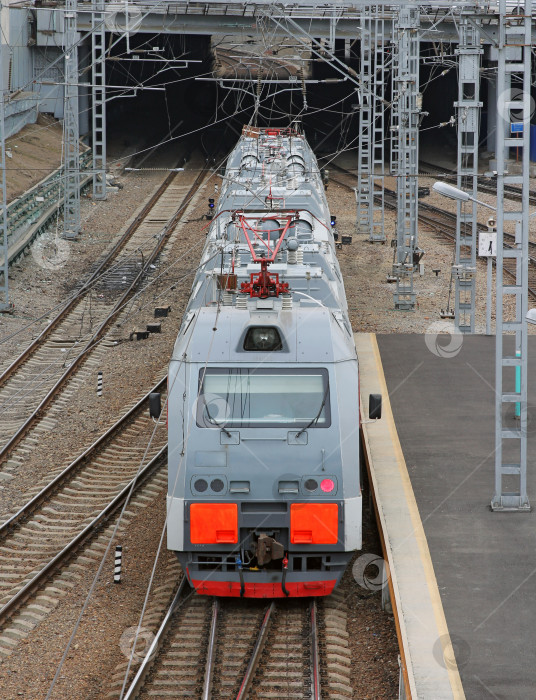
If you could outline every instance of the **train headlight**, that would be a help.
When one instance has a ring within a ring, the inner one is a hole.
[[[320,485],[321,490],[326,493],[329,493],[334,490],[335,486],[334,480],[327,478],[323,479]]]
[[[247,332],[244,343],[244,350],[249,351],[262,351],[266,352],[282,350],[282,342],[277,328],[271,327],[252,327]]]

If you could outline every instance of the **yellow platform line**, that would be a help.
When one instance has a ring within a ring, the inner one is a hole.
[[[354,334],[360,366],[360,398],[363,421],[362,430],[365,453],[386,560],[390,571],[389,585],[396,623],[407,695],[413,699],[438,700],[463,700],[465,695],[456,663],[425,533],[396,429],[375,334]],[[362,409],[368,406],[369,393],[380,393],[382,397],[382,419],[368,424],[368,412]]]

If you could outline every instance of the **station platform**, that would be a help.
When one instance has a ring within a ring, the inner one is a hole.
[[[361,399],[364,419],[363,432],[378,515],[384,532],[385,557],[390,567],[390,589],[396,616],[403,664],[411,697],[435,700],[466,697],[470,700],[536,698],[536,607],[533,602],[536,579],[536,513],[493,513],[490,506],[494,483],[494,392],[495,338],[484,336],[465,336],[458,351],[445,358],[435,351],[434,340],[422,335],[387,335],[355,334],[360,363]],[[380,421],[366,423],[369,393],[383,394],[383,414]],[[529,439],[529,499],[534,484],[530,477],[535,444]],[[529,375],[536,359],[536,346],[529,342]],[[529,409],[529,415],[536,419],[536,408]]]

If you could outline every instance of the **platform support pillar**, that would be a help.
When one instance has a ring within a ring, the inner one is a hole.
[[[98,200],[106,200],[106,91],[105,82],[106,78],[105,65],[105,0],[95,0],[92,16],[92,136],[93,162],[93,199]]]
[[[418,147],[421,98],[419,91],[419,25],[420,19],[418,7],[401,5],[394,23],[394,44],[399,47],[393,59],[393,68],[395,89],[394,102],[398,103],[395,109],[395,120],[392,125],[393,137],[397,142],[394,152],[398,155],[397,172],[397,211],[396,234],[397,239],[396,260],[393,266],[393,276],[397,282],[394,297],[394,309],[411,311],[415,309],[416,295],[413,286],[414,272],[420,258],[418,242]]]
[[[64,238],[71,239],[76,238],[80,230],[80,180],[79,157],[79,130],[78,85],[79,79],[77,42],[79,38],[77,32],[77,0],[65,0],[65,80],[64,117],[64,156],[65,160],[64,211]]]
[[[527,493],[527,334],[528,282],[529,206],[529,156],[531,73],[531,26],[532,0],[526,0],[518,6],[518,14],[513,15],[505,0],[499,0],[499,30],[497,96],[497,244],[496,275],[496,372],[495,397],[495,490],[491,503],[492,511],[530,511],[530,505]],[[504,212],[504,185],[522,185],[521,204],[517,210]],[[511,147],[521,147],[521,174],[507,173],[505,157]],[[515,244],[507,249],[504,245],[504,222],[515,222]],[[509,259],[515,268],[515,281],[504,279],[504,259]],[[522,125],[521,139],[518,134],[509,134],[513,123]],[[513,95],[511,84],[517,86]],[[516,403],[520,409],[516,418]]]
[[[457,50],[459,71],[458,84],[458,100],[455,104],[457,117],[457,187],[466,191],[476,200],[477,196],[478,154],[480,111],[483,103],[479,101],[480,79],[480,66],[482,51],[480,44],[480,33],[477,28],[462,16],[459,26],[459,46]],[[455,280],[455,325],[461,333],[474,333],[475,329],[476,265],[477,231],[477,201],[457,202],[457,207],[455,261],[452,272]]]

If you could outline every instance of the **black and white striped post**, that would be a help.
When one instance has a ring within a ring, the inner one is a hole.
[[[116,545],[115,554],[114,580],[114,583],[120,583],[121,579],[122,554],[122,545]]]
[[[103,376],[103,372],[99,370],[97,380],[97,396],[100,397],[102,396]]]

